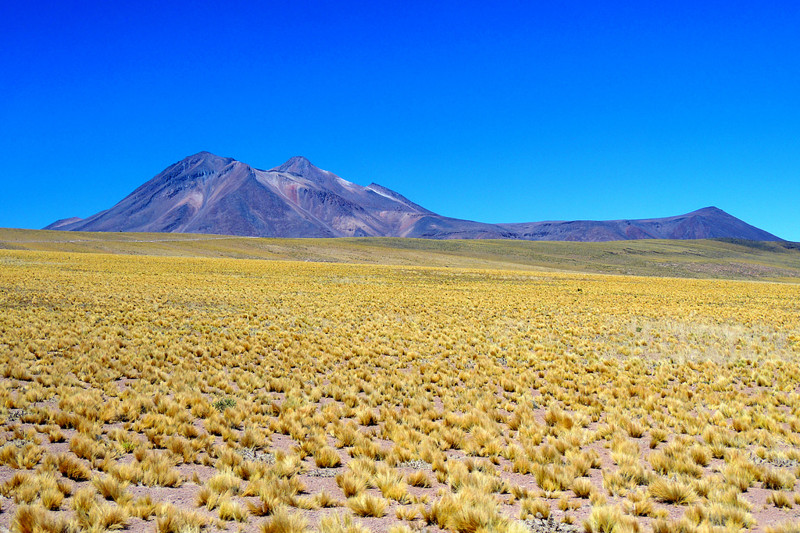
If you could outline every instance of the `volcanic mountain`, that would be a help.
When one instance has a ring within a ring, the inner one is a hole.
[[[364,187],[347,181],[315,166],[303,157],[293,157],[284,164],[269,170],[259,170],[233,159],[201,152],[172,165],[137,189],[113,207],[84,219],[70,218],[57,221],[44,229],[84,231],[168,232],[220,234],[267,237],[334,237],[385,236],[442,239],[505,239],[595,241],[646,239],[738,238],[752,240],[782,240],[774,235],[749,225],[717,208],[710,207],[679,216],[656,219],[601,221],[561,221],[503,224],[490,224],[444,217],[419,206],[397,193],[374,183]]]

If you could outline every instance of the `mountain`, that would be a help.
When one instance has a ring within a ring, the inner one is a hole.
[[[630,220],[598,221],[564,221],[504,224],[499,225],[517,234],[519,239],[534,240],[583,241],[599,242],[603,241],[644,239],[693,239],[734,238],[759,241],[778,241],[782,239],[742,221],[718,208],[711,206],[683,215],[663,218]]]
[[[295,157],[269,170],[258,170],[234,159],[201,152],[172,165],[138,188],[113,207],[84,219],[72,218],[58,220],[45,228],[46,230],[204,233],[268,237],[332,237],[387,236],[441,239],[502,239],[600,241],[635,239],[676,239],[731,238],[765,241],[782,240],[711,206],[680,216],[657,219],[602,221],[558,221],[504,224],[491,224],[444,217],[419,206],[398,193],[374,183],[364,187],[347,181],[328,171],[320,169],[303,157]]]
[[[103,231],[208,233],[250,236],[307,237],[374,236],[401,233],[420,216],[434,214],[398,195],[378,185],[363,187],[346,181],[313,165],[305,158],[295,157],[280,166],[266,171],[258,170],[238,161],[202,152],[172,165],[133,192],[112,208],[82,220],[56,222],[48,229]]]

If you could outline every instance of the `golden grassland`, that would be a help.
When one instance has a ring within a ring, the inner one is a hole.
[[[156,531],[244,530],[274,533],[444,530],[465,533],[489,531],[683,532],[800,531],[800,421],[800,284],[515,271],[0,250],[0,526],[17,531],[137,530]]]
[[[72,232],[0,228],[0,249],[195,257],[213,257],[422,266],[515,270],[569,271],[709,279],[750,279],[800,282],[800,244],[727,240],[644,240],[591,243],[497,240],[442,240],[391,238],[279,239],[193,234]]]

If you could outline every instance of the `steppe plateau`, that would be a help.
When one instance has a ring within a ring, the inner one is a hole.
[[[741,531],[800,532],[800,290],[796,250],[751,249],[760,259],[747,264],[744,244],[718,242],[609,244],[507,243],[420,243],[416,241],[277,241],[176,237],[178,242],[148,242],[131,234],[100,236],[69,234],[70,244],[55,232],[3,233],[0,261],[0,527],[18,531],[262,531],[270,533],[388,531],[579,531],[596,532]],[[607,273],[581,271],[590,252],[606,259],[593,262]],[[735,270],[713,253],[741,254]],[[365,264],[376,248],[393,264]],[[273,260],[245,259],[269,253]]]

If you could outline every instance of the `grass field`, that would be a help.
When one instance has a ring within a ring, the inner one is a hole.
[[[197,257],[222,257],[255,259],[382,264],[519,270],[572,271],[670,277],[777,280],[797,282],[800,278],[800,245],[793,243],[764,243],[710,240],[690,241],[657,241],[649,240],[596,243],[460,240],[448,241],[390,238],[326,239],[271,239],[187,234],[94,233],[0,229],[0,249]]]
[[[795,278],[797,251],[770,244],[759,248],[732,243],[486,243],[377,240],[293,241],[176,236],[167,242],[131,234],[73,234],[8,230],[0,236],[0,291],[0,526],[16,531],[68,531],[72,530],[330,532],[441,530],[469,533],[484,531],[692,532],[733,531],[793,532],[800,520],[800,287],[797,283],[651,277],[668,267],[672,275],[718,276],[732,272],[723,259],[733,257],[752,270],[735,270],[740,277]],[[634,271],[649,277],[544,271],[590,264],[597,253],[597,269]],[[279,259],[293,255],[302,261],[234,259],[239,256]],[[663,256],[664,262],[653,267],[647,258]]]

